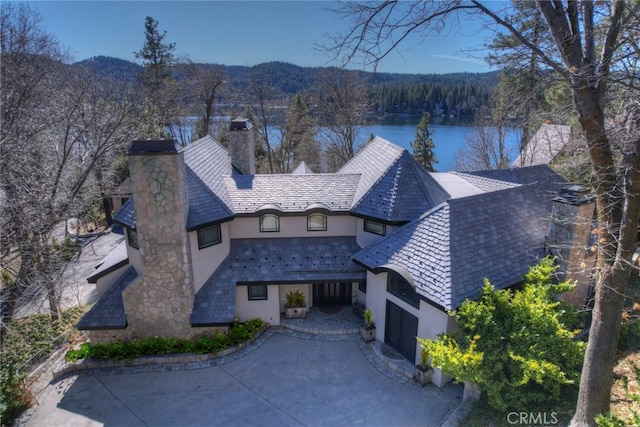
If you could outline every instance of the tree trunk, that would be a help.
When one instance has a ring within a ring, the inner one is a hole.
[[[617,348],[621,324],[621,314],[625,298],[615,290],[629,278],[622,271],[615,269],[603,262],[598,262],[599,276],[597,283],[595,299],[595,306],[592,313],[592,323],[582,373],[576,413],[572,421],[571,426],[595,426],[595,415],[609,411],[613,369],[615,362],[616,351],[610,350]]]
[[[113,219],[111,213],[111,199],[104,194],[102,194],[102,202],[103,208],[105,215],[105,220],[107,227],[110,227],[113,223]]]
[[[596,291],[590,333],[584,361],[576,411],[571,426],[596,426],[595,415],[609,412],[611,387],[621,324],[621,317],[624,304],[624,294],[628,286],[631,270],[631,258],[635,244],[640,208],[639,194],[640,189],[639,168],[637,146],[640,141],[636,141],[636,150],[625,163],[620,163],[626,170],[615,171],[610,141],[605,133],[604,120],[597,93],[585,81],[573,89],[574,101],[589,148],[594,174],[594,190],[597,196],[598,234],[598,258],[596,276]]]

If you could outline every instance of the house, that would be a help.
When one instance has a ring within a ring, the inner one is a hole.
[[[549,165],[560,155],[564,153],[567,154],[575,152],[579,148],[579,137],[570,126],[565,125],[547,124],[543,124],[536,132],[512,163],[512,167],[521,167],[539,165]]]
[[[253,131],[248,120],[238,119],[231,122],[229,152],[209,136],[178,150],[172,140],[133,140],[129,155],[132,197],[113,218],[126,229],[127,241],[105,260],[91,279],[96,283],[99,299],[77,326],[89,332],[92,341],[108,341],[157,336],[191,337],[229,326],[233,321],[259,317],[273,325],[279,325],[286,292],[297,289],[305,293],[308,306],[365,304],[373,310],[378,340],[384,341],[415,362],[417,350],[416,336],[433,338],[456,327],[447,311],[458,307],[464,300],[477,298],[486,276],[497,289],[519,284],[528,268],[549,251],[585,247],[587,236],[576,234],[571,222],[558,220],[555,227],[566,232],[549,233],[554,205],[565,205],[565,219],[585,206],[593,210],[593,202],[574,190],[572,198],[555,198],[567,184],[545,165],[484,174],[426,172],[407,151],[377,136],[335,174],[314,174],[303,165],[294,175],[255,175]],[[436,372],[434,383],[443,384],[447,378]]]

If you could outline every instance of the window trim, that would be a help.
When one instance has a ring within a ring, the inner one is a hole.
[[[272,214],[265,214],[261,216],[260,215],[259,224],[259,228],[261,233],[264,232],[279,232],[280,230],[280,219],[278,215]],[[272,229],[264,227],[264,219],[268,217],[272,217],[275,218],[276,223],[275,224],[275,228]]]
[[[268,288],[266,284],[248,284],[247,287],[247,297],[249,301],[261,301],[268,300]],[[260,297],[253,296],[251,291],[253,287],[258,287],[263,289],[264,291],[264,296],[258,296]]]
[[[327,215],[323,213],[319,212],[315,212],[308,215],[307,216],[307,231],[327,231]],[[322,220],[322,228],[313,228],[311,225],[311,218],[315,216],[321,216]]]
[[[364,222],[364,231],[370,233],[379,235],[384,236],[386,235],[386,224],[379,222],[371,220],[365,219]],[[373,224],[381,226],[382,230],[380,231],[376,231],[375,229],[371,229],[370,225],[372,225]]]

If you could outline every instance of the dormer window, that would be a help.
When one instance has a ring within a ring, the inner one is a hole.
[[[280,232],[279,218],[277,215],[271,214],[265,214],[260,217],[260,232]]]
[[[371,233],[377,234],[382,236],[386,235],[386,225],[382,223],[368,220],[364,220],[364,231]]]
[[[327,216],[322,213],[313,213],[307,216],[307,231],[327,231]]]

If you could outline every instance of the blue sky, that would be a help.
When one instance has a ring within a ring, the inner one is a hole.
[[[327,42],[326,35],[343,30],[349,26],[326,8],[331,2],[303,1],[192,1],[185,2],[163,1],[28,1],[42,14],[44,30],[53,35],[66,47],[77,61],[100,55],[111,56],[134,61],[134,53],[142,48],[144,41],[144,24],[146,16],[151,16],[159,22],[159,29],[167,33],[165,41],[176,44],[176,57],[184,56],[196,62],[251,66],[262,62],[283,61],[302,66],[325,66],[329,59],[314,49],[314,44]],[[436,38],[429,38],[420,43],[417,39],[406,42],[399,51],[385,60],[378,69],[383,72],[414,73],[481,72],[490,70],[477,51],[487,42],[487,34],[480,31],[480,24],[468,22]]]

